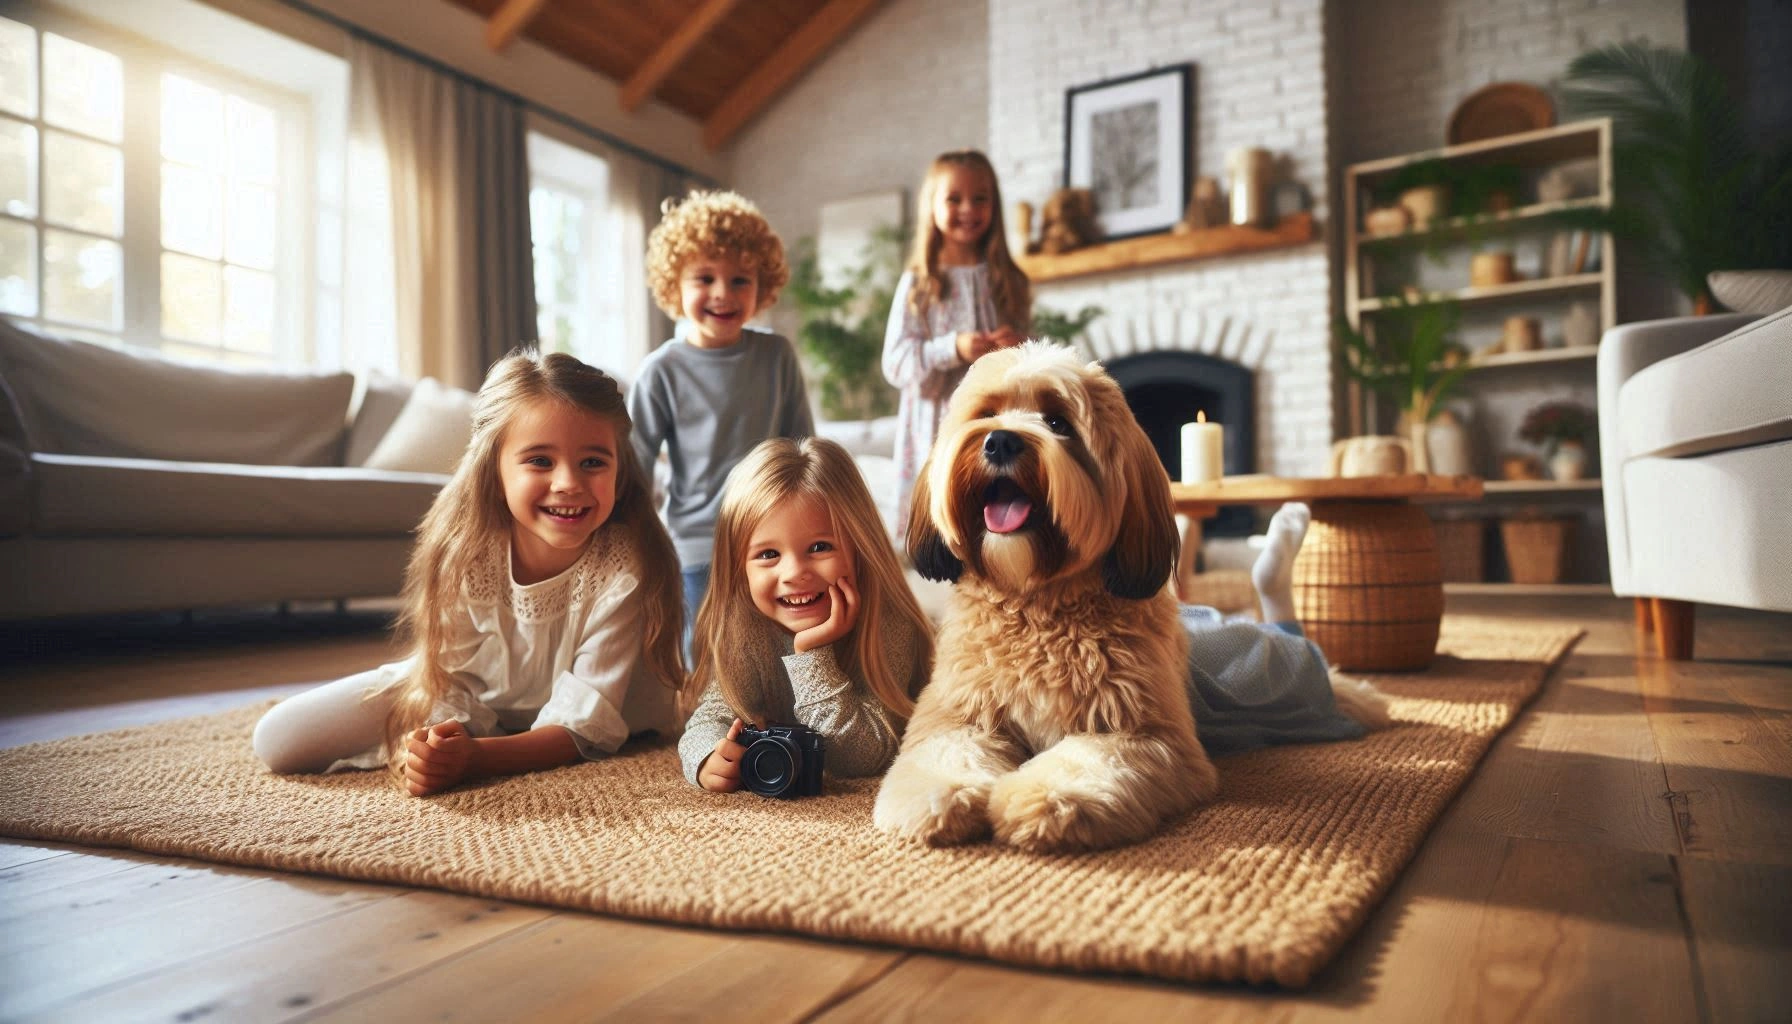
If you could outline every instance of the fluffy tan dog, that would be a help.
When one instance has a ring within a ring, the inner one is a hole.
[[[1112,378],[1065,347],[1031,342],[977,360],[954,395],[930,458],[917,481],[907,547],[922,575],[957,582],[937,647],[935,668],[875,802],[874,821],[882,829],[936,846],[987,837],[1037,852],[1088,849],[1134,842],[1217,791],[1217,773],[1196,736],[1187,693],[1187,636],[1165,583],[1176,563],[1178,545],[1166,474]]]

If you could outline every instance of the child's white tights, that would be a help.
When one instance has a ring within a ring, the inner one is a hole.
[[[387,686],[380,670],[371,670],[302,692],[271,708],[258,722],[253,735],[253,750],[273,773],[322,773],[339,761],[376,754],[385,740],[387,716],[398,688]]]

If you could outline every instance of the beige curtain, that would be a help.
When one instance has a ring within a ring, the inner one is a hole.
[[[660,220],[662,203],[669,198],[682,198],[693,183],[683,175],[644,160],[614,146],[594,141],[590,148],[605,160],[609,173],[609,202],[604,233],[613,242],[604,249],[611,262],[603,276],[619,290],[625,336],[622,366],[614,368],[627,377],[648,353],[672,336],[673,323],[653,301],[646,281],[645,260],[647,237]]]
[[[428,375],[462,388],[477,389],[489,364],[514,346],[536,341],[536,318],[528,212],[529,185],[523,112],[514,100],[431,68],[365,40],[350,39],[350,149],[382,151],[389,202],[394,304],[393,319],[398,371],[412,380]]]

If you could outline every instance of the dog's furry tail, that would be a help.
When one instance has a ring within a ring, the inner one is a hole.
[[[1346,675],[1333,667],[1329,674],[1337,709],[1344,715],[1358,722],[1370,730],[1384,729],[1390,726],[1389,698],[1367,681]]]

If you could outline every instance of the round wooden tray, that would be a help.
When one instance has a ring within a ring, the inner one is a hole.
[[[1549,127],[1556,123],[1553,102],[1546,92],[1532,85],[1512,82],[1490,84],[1473,93],[1458,105],[1450,119],[1447,142],[1454,145]]]

